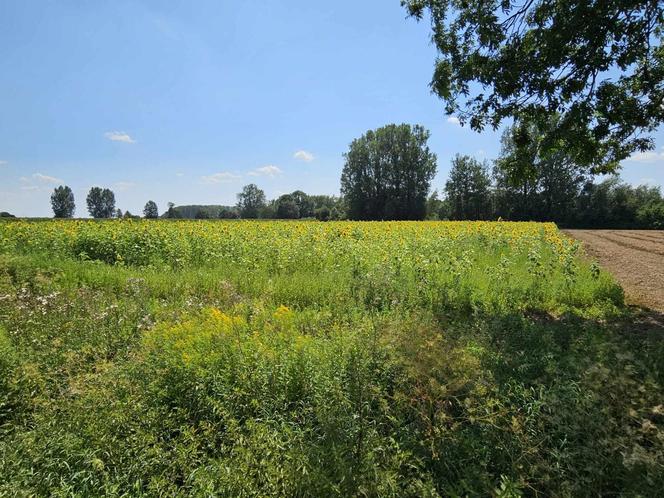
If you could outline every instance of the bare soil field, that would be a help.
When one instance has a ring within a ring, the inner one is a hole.
[[[664,231],[634,230],[563,230],[570,236],[582,242],[588,255],[596,260],[606,269],[612,272],[625,289],[627,299],[630,303],[646,307],[664,313]]]

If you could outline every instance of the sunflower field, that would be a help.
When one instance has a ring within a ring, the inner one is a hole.
[[[642,317],[624,304],[621,287],[553,224],[494,222],[343,222],[112,220],[9,221],[0,223],[0,496],[584,496],[595,495],[656,496],[664,487],[664,350],[662,338],[635,330]]]

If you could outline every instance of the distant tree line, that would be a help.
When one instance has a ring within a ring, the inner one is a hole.
[[[552,221],[567,227],[610,228],[664,228],[664,199],[658,187],[645,186],[633,187],[613,176],[598,182],[591,168],[578,165],[560,141],[559,147],[552,147],[547,130],[554,126],[558,117],[547,122],[509,127],[503,134],[500,157],[492,163],[457,154],[452,161],[450,173],[441,192],[431,190],[431,182],[436,172],[437,158],[428,148],[429,131],[418,125],[389,125],[367,132],[350,144],[341,176],[341,196],[311,195],[299,190],[268,200],[264,191],[255,184],[244,185],[234,206],[212,205],[176,206],[171,202],[161,217],[175,219],[316,219],[322,221],[346,219],[357,220],[420,220],[424,219],[479,220]],[[116,208],[114,193],[108,188],[92,187],[86,199],[88,211],[93,218],[136,218],[129,212]],[[52,192],[51,201],[55,218],[71,218],[75,211],[74,194],[68,186],[59,186]],[[158,205],[150,199],[144,207],[143,216],[148,219],[159,218]],[[544,140],[549,140],[545,149],[541,144]]]
[[[322,221],[345,219],[345,210],[342,199],[338,197],[325,195],[309,195],[299,190],[293,192],[268,201],[263,190],[254,184],[244,186],[241,192],[237,194],[237,202],[236,206],[210,205],[197,205],[179,206],[169,203],[167,211],[162,215],[164,218],[185,219],[315,219]]]
[[[664,198],[659,187],[643,185],[636,187],[626,184],[616,174],[598,182],[588,169],[577,166],[562,147],[542,158],[537,148],[537,142],[542,136],[534,126],[529,131],[528,143],[533,147],[530,151],[517,145],[522,130],[510,128],[503,134],[501,155],[490,168],[488,161],[481,162],[469,156],[456,156],[453,160],[449,178],[445,185],[443,199],[435,191],[429,198],[427,204],[427,217],[431,219],[476,220],[504,219],[518,221],[553,221],[565,227],[602,228],[635,228],[664,229]]]
[[[115,194],[108,188],[92,187],[89,192],[86,198],[88,213],[94,218],[98,219],[121,218],[140,218],[140,216],[134,215],[128,211],[123,211],[116,207]],[[72,189],[68,186],[60,186],[55,188],[51,196],[51,206],[55,218],[73,218],[76,208],[74,195]],[[157,204],[151,200],[146,203],[143,213],[144,217],[149,219],[159,217]]]
[[[436,190],[429,197],[427,204],[427,219],[475,220],[552,221],[563,227],[594,228],[629,228],[664,229],[664,198],[659,187],[644,185],[635,187],[624,182],[616,175],[598,182],[578,175],[570,175],[568,171],[558,170],[554,172],[543,170],[543,175],[534,182],[515,184],[506,181],[504,172],[498,165],[491,170],[488,164],[467,156],[457,156],[453,161],[453,166],[441,198]]]

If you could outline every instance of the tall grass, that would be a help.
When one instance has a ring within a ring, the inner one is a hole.
[[[656,495],[664,486],[663,341],[655,334],[626,333],[624,325],[639,318],[623,306],[622,292],[610,276],[579,255],[579,247],[550,225],[498,223],[117,222],[76,222],[4,223],[0,231],[0,496],[385,496]]]

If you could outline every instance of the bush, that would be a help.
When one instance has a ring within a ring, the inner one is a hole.
[[[311,315],[300,316],[283,305],[275,310],[229,315],[214,308],[179,324],[159,326],[144,339],[145,377],[154,404],[178,415],[177,426],[206,428],[209,439],[205,443],[214,459],[193,487],[205,485],[216,494],[327,496],[331,494],[356,495],[363,488],[369,495],[400,494],[407,489],[425,489],[424,476],[402,468],[404,479],[394,480],[394,471],[404,464],[406,455],[392,436],[397,429],[391,417],[390,386],[395,383],[398,373],[378,350],[362,325],[356,331],[336,329],[325,335],[309,335],[301,332],[302,327],[311,327]]]
[[[645,228],[656,229],[664,229],[664,200],[657,202],[652,202],[640,208],[637,213],[637,218],[639,225]]]

